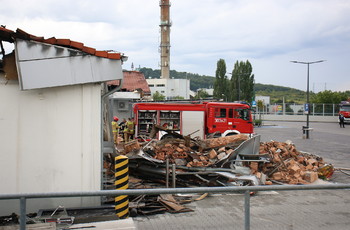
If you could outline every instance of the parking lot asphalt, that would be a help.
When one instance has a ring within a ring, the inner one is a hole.
[[[315,191],[281,191],[261,192],[251,197],[250,206],[250,229],[284,229],[288,230],[297,229],[349,229],[350,223],[350,190],[319,190]],[[210,196],[200,201],[194,202],[186,206],[193,208],[194,212],[173,214],[168,213],[159,215],[133,218],[135,228],[144,230],[153,229],[244,229],[244,196],[240,194],[210,194]],[[301,129],[305,122],[276,122],[270,121],[263,126],[256,128],[255,132],[260,135],[262,142],[273,140],[282,142],[289,140],[293,142],[298,150],[311,153],[323,157],[326,162],[333,164],[335,168],[350,168],[350,124],[341,129],[337,123],[310,123],[310,127],[314,129],[310,134],[310,139],[305,139]],[[336,170],[330,182],[319,180],[318,183],[350,183],[350,176]]]

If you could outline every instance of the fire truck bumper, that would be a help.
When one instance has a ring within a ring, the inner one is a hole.
[[[350,117],[344,117],[344,123],[350,123]]]

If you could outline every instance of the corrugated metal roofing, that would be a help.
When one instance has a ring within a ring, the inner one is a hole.
[[[123,71],[123,77],[122,86],[121,90],[131,92],[140,89],[146,94],[150,94],[151,92],[147,82],[145,78],[143,73],[138,71]],[[116,86],[120,85],[120,81],[118,80],[114,80],[116,81],[110,81],[106,83],[109,85],[116,85]]]
[[[35,36],[24,31],[18,28],[15,33],[14,31],[13,31],[0,26],[0,40],[12,43],[17,39],[28,40],[45,43],[53,45],[61,46],[66,47],[73,49],[79,50],[86,53],[96,56],[101,57],[112,59],[117,59],[117,60],[121,59],[122,55],[121,53],[115,52],[102,51],[98,51],[95,49],[90,47],[84,46],[84,44],[80,42],[69,40],[71,39],[57,39],[53,37],[46,39],[42,37]]]

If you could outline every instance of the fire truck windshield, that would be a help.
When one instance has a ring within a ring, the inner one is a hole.
[[[350,112],[350,106],[342,106],[340,109],[340,111],[349,112]]]
[[[239,118],[245,120],[249,120],[249,113],[248,109],[235,109],[235,118]]]

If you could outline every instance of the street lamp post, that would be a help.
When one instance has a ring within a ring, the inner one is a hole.
[[[302,64],[306,64],[307,66],[307,109],[308,107],[307,116],[306,125],[305,130],[303,126],[303,131],[305,131],[306,137],[306,139],[309,139],[309,116],[310,112],[309,97],[309,68],[310,64],[320,63],[326,61],[324,60],[320,60],[318,61],[309,62],[291,61],[293,63]]]

